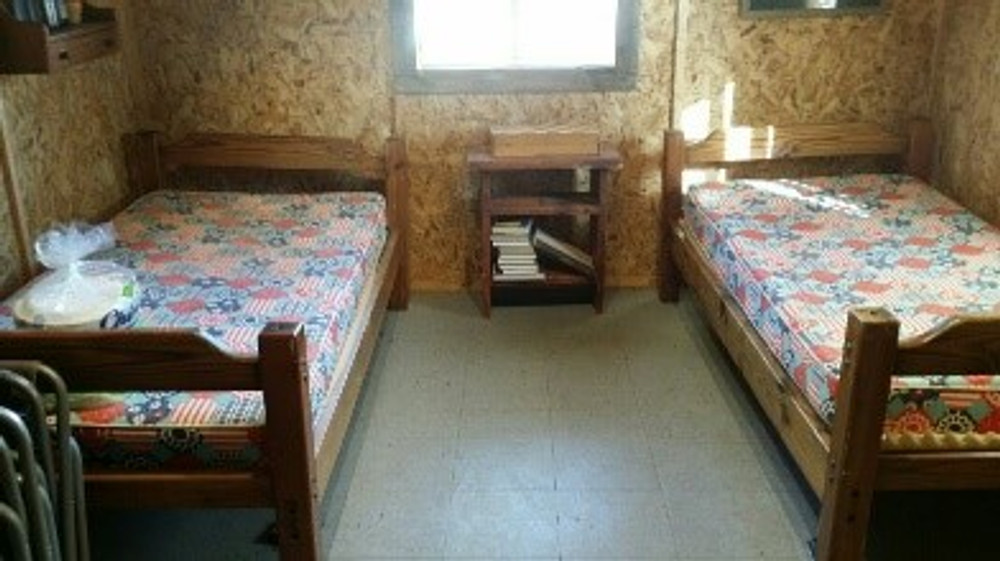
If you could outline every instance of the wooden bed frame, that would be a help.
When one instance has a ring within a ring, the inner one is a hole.
[[[720,168],[743,162],[824,156],[902,155],[904,172],[929,181],[933,149],[932,132],[926,121],[913,123],[909,139],[887,134],[875,126],[865,124],[805,126],[761,129],[742,135],[738,144],[718,133],[701,143],[686,146],[682,132],[666,131],[662,171],[660,293],[662,301],[677,301],[682,281],[691,286],[710,325],[728,351],[761,406],[822,504],[817,535],[816,554],[817,561],[855,561],[863,558],[873,492],[877,490],[908,490],[1000,488],[1000,451],[881,451],[881,438],[891,374],[895,376],[1000,372],[1000,316],[959,316],[937,331],[899,342],[899,321],[884,309],[855,309],[849,313],[835,416],[832,426],[820,418],[771,352],[734,299],[726,291],[708,258],[705,247],[696,239],[683,217],[682,173],[687,168]]]
[[[311,423],[304,330],[299,324],[270,323],[259,336],[259,353],[256,359],[235,358],[220,351],[192,330],[130,330],[90,332],[0,331],[0,359],[39,360],[59,371],[73,392],[262,390],[266,409],[265,442],[267,464],[243,471],[103,471],[85,474],[88,504],[101,506],[186,507],[272,507],[276,509],[280,555],[283,560],[320,560],[319,503],[329,482],[388,307],[403,309],[408,304],[407,237],[408,169],[404,141],[390,138],[383,154],[373,155],[349,139],[236,135],[196,135],[174,144],[164,144],[156,133],[141,133],[125,137],[130,186],[138,194],[167,187],[168,172],[182,169],[287,170],[344,172],[382,185],[387,202],[389,234],[376,271],[377,294],[368,323],[353,322],[346,340],[361,338],[337,409],[315,454]]]

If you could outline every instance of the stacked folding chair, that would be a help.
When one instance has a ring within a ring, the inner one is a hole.
[[[89,553],[80,451],[70,434],[67,392],[62,379],[51,369],[39,363],[27,362],[20,363],[0,362],[0,560],[51,561],[88,561]]]

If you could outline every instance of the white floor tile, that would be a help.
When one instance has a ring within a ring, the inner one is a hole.
[[[446,555],[451,558],[498,558],[525,559],[539,557],[558,557],[559,551],[555,494],[551,491],[544,492],[530,491],[493,491],[489,492],[459,492],[454,495],[448,520],[447,545]]]
[[[602,439],[612,441],[620,439],[639,437],[643,435],[644,419],[640,412],[632,408],[617,409],[607,408],[598,408],[590,410],[577,409],[559,410],[553,410],[551,423],[554,439],[577,438]]]
[[[352,556],[396,557],[440,557],[445,554],[446,522],[450,515],[450,493],[437,491],[407,491],[376,489],[367,486],[351,490],[345,505],[330,552],[330,559]]]
[[[480,491],[554,491],[556,484],[556,472],[551,438],[495,438],[464,438],[459,441],[454,473],[457,492]]]
[[[457,439],[410,437],[378,438],[372,437],[363,443],[361,452],[355,465],[352,484],[389,490],[450,490],[454,485],[454,467],[456,455]]]
[[[459,429],[459,438],[551,438],[553,433],[549,409],[514,410],[476,409],[469,407],[462,410]]]
[[[384,384],[379,380],[366,390],[366,406],[371,409],[368,415],[369,432],[380,437],[436,437],[440,438],[457,437],[464,389],[460,381],[437,378],[429,378],[411,383]]]
[[[769,490],[770,484],[759,459],[754,453],[751,443],[740,440],[674,438],[653,439],[651,446],[655,465],[664,489],[668,491],[713,491],[722,489],[736,491],[750,489]]]
[[[646,491],[659,492],[660,485],[649,447],[642,434],[618,438],[589,437],[585,436],[558,438],[554,441],[554,453],[556,465],[556,484],[558,490]]]
[[[545,411],[549,409],[547,382],[544,372],[515,369],[507,370],[500,368],[490,377],[481,376],[474,386],[467,387],[462,403],[463,409],[513,412],[526,410]]]
[[[678,557],[738,558],[771,559],[806,555],[806,546],[792,529],[774,494],[766,491],[752,490],[735,491],[719,489],[712,491],[704,490],[682,491],[669,490],[665,493],[668,512],[676,539]]]
[[[596,382],[583,376],[581,380],[575,381],[570,376],[564,376],[560,379],[549,381],[550,402],[554,411],[581,411],[593,413],[615,413],[624,412],[628,413],[637,411],[638,403],[635,392],[630,380],[624,371],[618,370],[622,375],[618,380]]]
[[[566,557],[619,557],[668,558],[675,555],[675,543],[660,494],[640,491],[625,492],[619,491],[562,491],[558,493],[559,533],[559,543],[562,554]]]

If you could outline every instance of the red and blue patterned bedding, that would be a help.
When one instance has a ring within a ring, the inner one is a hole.
[[[901,320],[902,339],[930,330],[958,312],[1000,312],[1000,232],[918,180],[898,175],[858,175],[790,180],[739,180],[693,186],[688,193],[685,213],[694,232],[707,249],[716,270],[782,365],[816,410],[829,419],[833,413],[848,309],[858,306],[885,306]],[[956,376],[894,377],[887,412],[884,447],[962,447],[995,446],[1000,432],[1000,376]]]
[[[315,441],[318,445],[342,390],[345,372],[338,364],[352,359],[355,349],[344,344],[366,283],[378,263],[386,237],[385,200],[377,193],[280,194],[169,192],[154,192],[139,199],[113,221],[119,238],[116,248],[90,257],[94,259],[109,259],[136,270],[142,294],[134,326],[196,328],[230,354],[255,355],[258,333],[270,321],[303,322],[307,339],[310,397]],[[90,465],[141,467],[246,467],[262,460],[264,409],[261,392],[153,392],[75,396],[74,403],[74,430]],[[0,306],[0,328],[14,329],[10,310]]]

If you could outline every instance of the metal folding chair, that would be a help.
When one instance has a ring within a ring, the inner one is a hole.
[[[70,434],[68,396],[63,380],[51,369],[37,362],[0,362],[0,436],[13,445],[7,449],[9,467],[0,456],[0,476],[10,477],[10,481],[0,482],[0,500],[9,508],[2,514],[5,530],[16,540],[19,531],[24,531],[33,559],[59,561],[89,561],[89,548],[80,450]],[[14,545],[9,555],[15,559],[20,546]]]
[[[8,505],[0,503],[0,528],[2,528],[2,535],[5,539],[0,544],[0,558],[16,561],[31,561],[30,547],[22,518]]]
[[[0,558],[4,559],[23,560],[30,561],[31,557],[29,539],[25,522],[27,518],[25,507],[20,490],[20,477],[14,466],[14,455],[7,445],[4,439],[0,436],[0,520],[6,540],[0,543]]]

